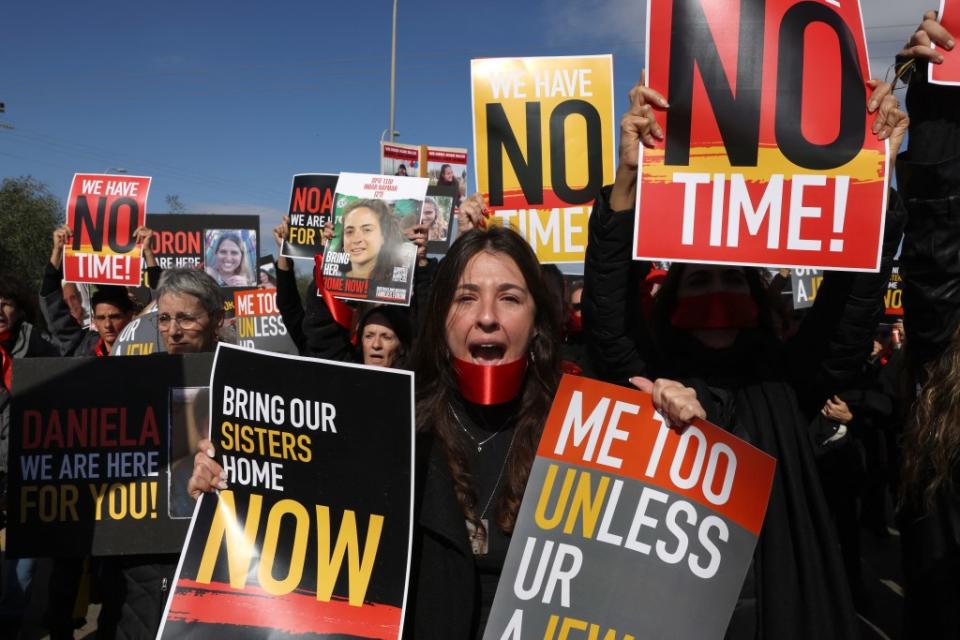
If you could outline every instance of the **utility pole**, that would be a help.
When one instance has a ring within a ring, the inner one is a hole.
[[[398,0],[393,0],[392,39],[391,68],[391,73],[390,88],[391,94],[390,99],[389,132],[390,140],[395,141],[397,132],[395,130],[395,110],[396,88],[396,51],[397,29],[397,18]]]

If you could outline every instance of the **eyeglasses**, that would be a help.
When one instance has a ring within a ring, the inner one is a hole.
[[[199,316],[182,313],[177,313],[174,317],[167,314],[161,314],[157,316],[158,328],[165,330],[169,328],[171,324],[174,320],[180,328],[187,331],[199,329],[201,325]],[[202,315],[208,315],[205,311]]]

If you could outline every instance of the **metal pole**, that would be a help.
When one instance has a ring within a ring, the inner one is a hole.
[[[397,28],[397,10],[398,0],[393,0],[392,38],[391,69],[390,92],[391,90],[390,102],[390,107],[389,130],[390,140],[394,142],[396,137],[395,124],[396,77],[396,50]]]

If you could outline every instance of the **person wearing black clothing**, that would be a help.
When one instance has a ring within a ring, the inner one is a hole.
[[[5,515],[7,504],[7,480],[11,419],[11,388],[13,377],[13,360],[28,357],[53,357],[61,355],[59,348],[52,339],[33,324],[36,317],[35,299],[19,279],[10,274],[0,272],[0,511]],[[10,560],[4,557],[0,563],[0,638],[16,637],[27,601],[35,560],[27,558]]]
[[[590,216],[583,307],[589,347],[605,379],[651,391],[655,405],[674,424],[684,425],[695,416],[703,416],[778,459],[767,511],[754,556],[726,635],[731,638],[820,639],[857,637],[857,624],[837,547],[837,539],[820,487],[809,426],[824,400],[853,383],[868,352],[882,309],[882,299],[902,223],[895,193],[891,193],[881,271],[877,274],[832,273],[825,276],[814,306],[796,336],[786,345],[775,330],[768,297],[757,270],[728,266],[674,264],[655,298],[650,324],[643,322],[636,293],[650,265],[632,261],[639,144],[653,147],[662,135],[652,107],[667,108],[665,98],[639,84],[630,93],[632,107],[621,121],[621,146],[615,184],[601,193]],[[880,138],[891,137],[891,149],[895,154],[906,126],[906,116],[898,110],[887,85],[880,85],[874,95],[879,101]]]
[[[458,238],[440,265],[427,307],[435,312],[423,317],[413,362],[417,375],[416,416],[418,432],[413,555],[404,637],[420,639],[471,640],[482,636],[542,429],[558,382],[559,351],[556,303],[547,290],[537,260],[529,245],[516,232],[496,226],[487,231],[473,230]],[[207,454],[213,443],[201,441],[189,490],[194,495],[217,488],[222,470]]]
[[[954,48],[954,37],[937,22],[936,12],[929,11],[897,59],[897,70],[910,80],[906,100],[911,116],[909,147],[897,162],[898,182],[909,214],[901,257],[905,328],[910,340],[905,350],[912,408],[908,413],[903,441],[900,501],[896,520],[901,534],[905,583],[905,634],[911,637],[950,638],[960,637],[960,495],[957,490],[957,461],[960,456],[960,417],[956,401],[960,391],[960,164],[960,88],[928,83],[928,64],[938,64],[942,50]]]

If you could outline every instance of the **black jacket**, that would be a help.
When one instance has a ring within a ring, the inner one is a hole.
[[[417,441],[417,500],[415,511],[414,541],[404,638],[419,640],[467,640],[473,637],[477,623],[477,572],[466,529],[463,513],[453,489],[454,483],[447,464],[438,447],[432,446],[432,436],[420,435]]]
[[[926,377],[926,367],[945,353],[956,353],[951,345],[960,324],[960,91],[955,87],[930,85],[927,81],[926,63],[918,63],[906,96],[911,117],[909,148],[897,161],[898,179],[909,217],[904,236],[901,264],[903,277],[908,379],[923,383]],[[911,637],[941,638],[960,637],[960,497],[955,488],[941,491],[930,510],[907,502],[899,511],[898,520],[904,557],[905,591],[905,627]]]
[[[790,346],[784,346],[768,331],[743,331],[730,351],[717,353],[678,333],[654,339],[639,310],[638,280],[646,275],[650,265],[632,261],[633,211],[612,212],[608,205],[609,191],[605,190],[597,201],[590,219],[583,300],[583,310],[590,351],[604,378],[624,385],[631,376],[675,378],[693,386],[710,419],[778,459],[767,513],[754,556],[754,563],[728,634],[733,637],[784,638],[848,638],[857,636],[857,625],[830,516],[820,487],[809,426],[827,396],[855,383],[872,343],[872,335],[882,313],[882,293],[886,286],[897,241],[885,241],[883,267],[878,274],[830,274],[824,277],[814,308]],[[887,217],[890,239],[902,222],[895,194],[891,198],[892,211]]]

